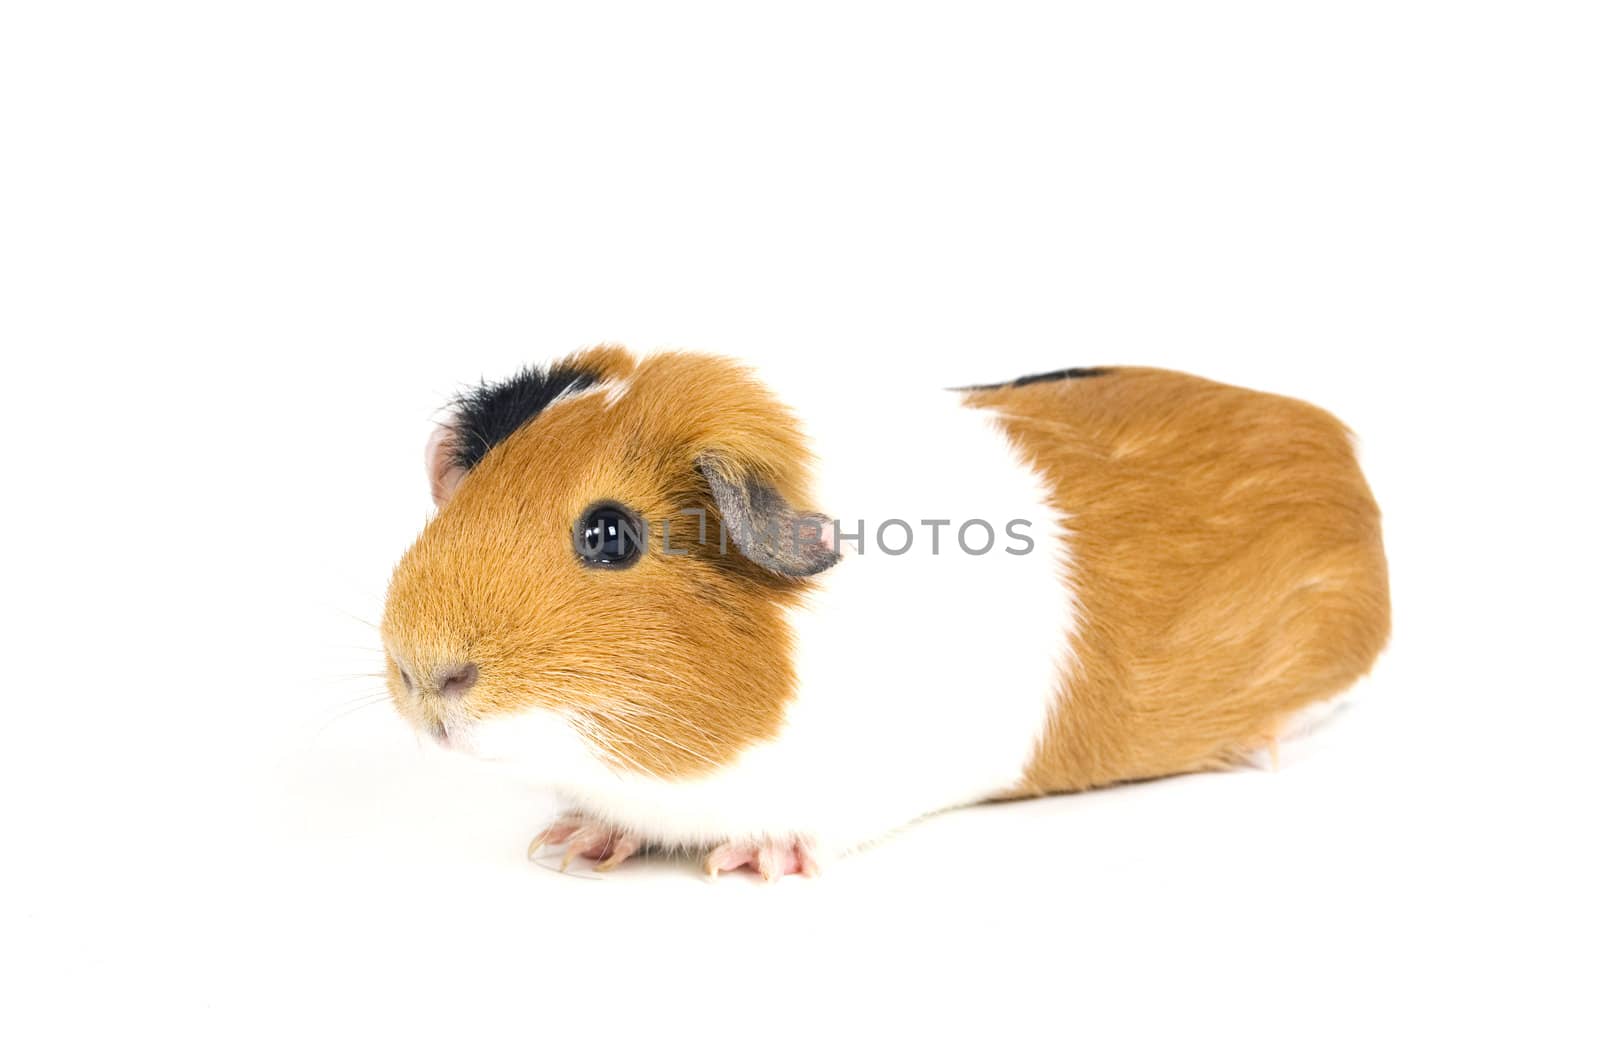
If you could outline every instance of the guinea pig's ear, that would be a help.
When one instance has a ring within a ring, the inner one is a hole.
[[[735,464],[722,455],[708,454],[698,459],[698,468],[708,483],[729,539],[746,558],[774,573],[794,579],[819,574],[839,561],[832,519],[818,512],[796,511],[770,483],[756,474],[740,471]]]
[[[433,499],[437,507],[442,507],[454,493],[467,471],[458,464],[455,445],[456,426],[451,420],[438,425],[427,441],[425,452],[425,464]]]

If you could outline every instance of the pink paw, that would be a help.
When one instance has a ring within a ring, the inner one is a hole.
[[[568,813],[560,817],[531,841],[528,848],[528,859],[533,860],[545,846],[567,845],[559,867],[564,872],[578,856],[597,861],[594,870],[604,872],[615,868],[638,850],[643,841],[638,837],[579,813]]]
[[[798,874],[810,877],[817,875],[818,870],[814,855],[808,843],[802,840],[764,840],[758,843],[735,842],[724,843],[710,852],[704,863],[705,873],[714,878],[721,872],[747,867],[761,875],[768,882],[789,874]]]

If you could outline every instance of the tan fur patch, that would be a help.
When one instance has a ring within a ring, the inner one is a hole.
[[[758,474],[796,505],[805,505],[808,453],[795,418],[736,363],[703,355],[665,354],[637,363],[621,348],[599,348],[573,358],[619,388],[576,395],[552,404],[489,452],[473,469],[399,564],[391,585],[382,632],[390,650],[416,662],[473,661],[480,675],[466,702],[473,717],[516,712],[564,712],[612,764],[670,778],[702,774],[726,763],[742,748],[775,734],[796,684],[783,608],[804,594],[804,584],[773,575],[719,544],[720,526],[697,460],[714,453],[726,467]],[[621,571],[585,567],[574,554],[573,526],[599,500],[621,501],[649,520],[652,539],[639,563]],[[390,683],[398,705],[424,715],[427,708],[407,698],[392,661]],[[688,507],[707,511],[705,545],[697,521],[679,516]],[[671,547],[688,555],[670,558],[662,552],[661,531],[671,521]]]
[[[1100,376],[972,392],[967,405],[1000,412],[1005,430],[1050,483],[1053,504],[1068,516],[1080,630],[1046,733],[1016,797],[1220,767],[1272,742],[1293,712],[1339,692],[1368,671],[1389,636],[1388,580],[1377,506],[1357,465],[1348,431],[1332,416],[1308,404],[1161,370],[1121,368]]]

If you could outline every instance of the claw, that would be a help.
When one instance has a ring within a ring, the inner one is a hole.
[[[595,871],[602,872],[610,871],[619,865],[638,850],[639,842],[631,836],[618,836],[611,840],[609,854],[595,866]]]
[[[571,814],[560,817],[531,840],[528,849],[528,857],[531,861],[545,845],[557,845],[569,838],[583,826],[582,819]]]
[[[564,872],[578,856],[592,857],[603,850],[610,838],[610,830],[591,825],[585,825],[572,834],[560,866]]]
[[[638,837],[622,832],[612,826],[592,821],[581,814],[572,813],[562,816],[532,839],[528,848],[528,859],[533,860],[545,846],[567,844],[559,865],[561,871],[566,872],[578,857],[601,860],[595,870],[608,872],[637,852],[643,841]]]

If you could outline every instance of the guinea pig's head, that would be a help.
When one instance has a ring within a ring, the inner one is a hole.
[[[382,625],[389,688],[403,717],[443,744],[497,760],[520,761],[554,778],[603,768],[672,778],[711,772],[750,744],[776,734],[795,683],[785,609],[805,594],[810,580],[838,559],[825,519],[804,509],[809,454],[796,419],[743,368],[721,358],[672,352],[637,361],[619,348],[597,348],[459,396],[427,447],[427,470],[438,511],[394,571]]]

